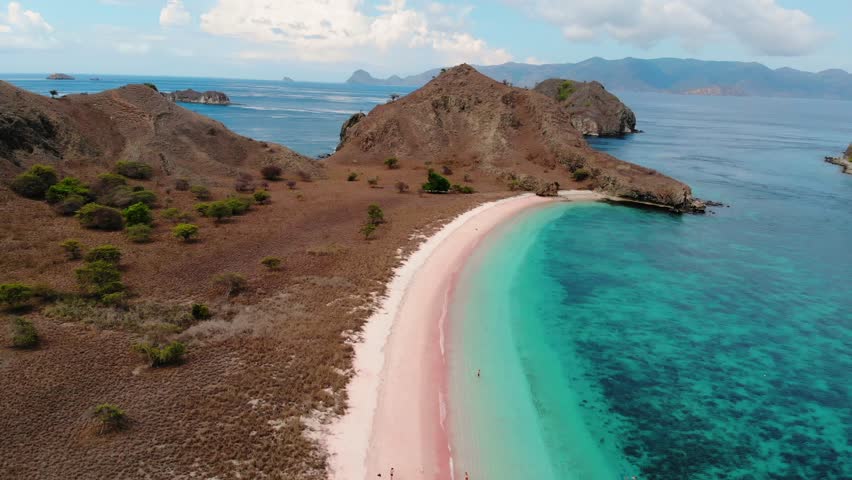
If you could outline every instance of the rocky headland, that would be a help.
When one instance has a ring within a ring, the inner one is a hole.
[[[199,92],[192,89],[186,89],[162,94],[172,102],[183,103],[191,103],[213,105],[230,105],[230,99],[224,92],[212,91]]]
[[[595,81],[589,82],[580,82],[563,79],[548,79],[535,86],[534,90],[558,101],[569,115],[573,126],[584,135],[599,136],[620,136],[636,132],[636,118],[634,112],[622,102],[618,97],[607,91],[601,83]]]
[[[60,73],[54,73],[45,78],[51,80],[73,80],[76,79],[72,76],[66,74]]]
[[[848,174],[852,174],[852,144],[850,144],[846,151],[842,155],[838,157],[830,157],[832,156],[825,157],[825,161],[842,167],[842,172]]]

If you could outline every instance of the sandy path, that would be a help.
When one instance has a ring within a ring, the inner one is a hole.
[[[396,270],[380,310],[365,324],[362,342],[355,346],[355,376],[348,386],[350,408],[345,416],[330,427],[326,440],[330,456],[331,478],[340,480],[375,479],[380,472],[386,480],[393,466],[396,479],[451,479],[449,442],[443,422],[442,395],[446,388],[446,371],[443,354],[443,324],[447,309],[447,301],[455,278],[470,253],[490,230],[525,209],[555,200],[528,194],[482,205],[458,217],[429,239]],[[591,192],[561,192],[560,197],[572,200],[595,200],[601,197]]]

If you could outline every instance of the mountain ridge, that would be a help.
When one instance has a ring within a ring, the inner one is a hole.
[[[498,81],[505,81],[521,87],[531,88],[536,84],[549,78],[571,78],[578,81],[599,81],[611,90],[641,91],[683,94],[755,96],[838,99],[852,100],[852,74],[840,69],[829,69],[814,73],[784,67],[773,69],[756,62],[714,61],[671,58],[643,59],[628,57],[617,60],[607,60],[600,57],[594,57],[577,63],[549,64],[536,65],[512,62],[489,66],[473,66],[480,72]],[[417,87],[424,85],[443,70],[436,67],[419,74],[402,77],[395,75],[383,79],[374,77],[364,70],[357,70],[345,83],[354,84]]]

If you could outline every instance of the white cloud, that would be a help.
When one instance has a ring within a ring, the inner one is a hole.
[[[175,27],[187,25],[191,22],[191,16],[183,4],[182,0],[168,0],[167,5],[161,9],[159,20],[160,25],[164,27]]]
[[[0,48],[40,49],[49,48],[57,44],[56,40],[53,36],[54,29],[43,17],[40,13],[31,10],[27,10],[18,2],[9,2],[4,14],[0,9]]]
[[[297,59],[309,61],[336,62],[343,60],[368,61],[380,56],[408,60],[426,54],[440,61],[454,62],[501,63],[510,59],[511,55],[503,49],[495,49],[462,30],[469,8],[449,7],[439,3],[431,3],[425,12],[406,7],[406,0],[390,0],[370,13],[363,5],[362,0],[324,0],[321,6],[314,0],[292,0],[285,2],[274,0],[218,0],[215,6],[201,17],[201,28],[210,34],[234,37],[255,43],[257,47],[241,52],[238,57],[245,60],[272,59]],[[405,51],[411,48],[423,49],[417,52]]]
[[[536,17],[560,26],[565,37],[575,41],[590,41],[606,35],[622,42],[648,48],[665,39],[676,39],[689,49],[698,49],[709,42],[733,38],[757,54],[775,56],[796,56],[812,52],[830,35],[819,28],[813,18],[801,10],[784,8],[772,0],[637,0],[631,3],[618,0],[598,0],[591,2],[580,0],[503,0],[507,3],[516,5]]]
[[[147,54],[151,49],[151,45],[147,43],[143,42],[118,42],[115,46],[115,48],[119,53],[133,55],[138,55]]]

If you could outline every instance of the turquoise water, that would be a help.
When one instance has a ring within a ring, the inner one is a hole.
[[[644,94],[631,98],[647,133],[623,139],[597,139],[593,145],[620,157],[666,171],[692,184],[697,194],[731,204],[708,216],[679,216],[604,204],[563,204],[530,211],[492,233],[463,270],[449,333],[450,415],[458,475],[470,470],[471,478],[615,479],[635,476],[646,479],[852,479],[852,297],[847,288],[852,260],[852,178],[821,162],[822,155],[840,150],[852,137],[847,103],[757,99],[700,99]]]

